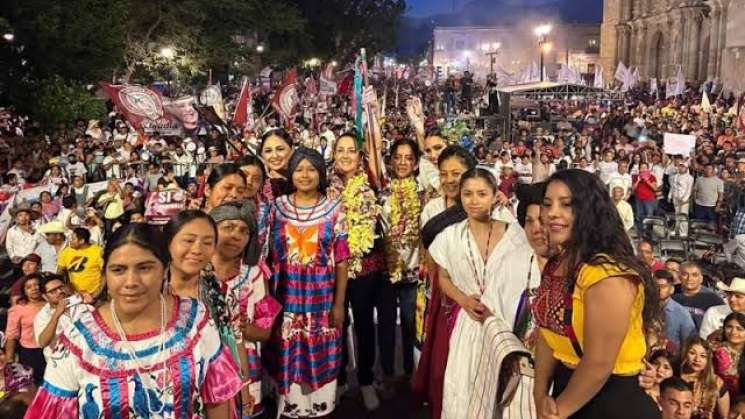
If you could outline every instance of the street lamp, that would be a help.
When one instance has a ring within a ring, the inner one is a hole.
[[[263,45],[259,44],[256,48],[256,52],[260,54],[264,52],[265,48]]]
[[[496,61],[496,56],[498,56],[500,52],[501,44],[500,42],[496,42],[488,43],[482,43],[481,48],[482,52],[490,58],[490,75],[494,75],[494,65]]]
[[[15,38],[14,34],[12,33],[4,33],[3,35],[3,39],[8,42],[13,42]]]
[[[165,47],[160,50],[160,55],[165,58],[169,60],[174,58],[176,54],[175,49],[171,47]]]
[[[540,81],[543,82],[544,80],[544,54],[550,51],[551,47],[550,43],[547,42],[548,35],[549,35],[553,27],[549,24],[541,24],[534,29],[535,35],[539,38],[540,60]]]

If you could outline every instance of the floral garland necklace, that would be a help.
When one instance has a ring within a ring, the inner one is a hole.
[[[404,263],[399,256],[398,250],[415,246],[419,238],[421,203],[417,189],[417,182],[412,176],[404,179],[394,179],[391,184],[390,213],[389,217],[390,229],[386,237],[386,258],[391,282],[396,283],[403,279],[405,268]]]
[[[377,218],[381,211],[377,203],[375,194],[369,184],[367,177],[363,172],[354,176],[348,180],[341,194],[341,201],[346,213],[346,219],[348,227],[348,234],[347,239],[351,257],[347,261],[350,278],[355,278],[362,270],[362,259],[374,247],[375,235],[375,229]]]

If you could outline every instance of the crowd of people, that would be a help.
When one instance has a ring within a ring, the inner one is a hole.
[[[9,221],[2,248],[7,254],[1,281],[7,294],[0,417],[274,417],[303,418],[332,416],[354,372],[365,409],[372,412],[406,385],[432,418],[538,417],[543,418],[745,418],[745,229],[745,142],[735,98],[720,95],[708,110],[700,105],[701,91],[691,86],[684,95],[667,99],[639,89],[626,94],[624,101],[550,100],[538,104],[537,119],[516,111],[506,136],[477,123],[488,114],[488,91],[468,78],[438,84],[384,79],[373,82],[388,102],[382,124],[384,175],[371,170],[346,97],[328,97],[329,111],[321,117],[302,111],[291,121],[257,115],[255,124],[230,132],[206,125],[187,137],[139,133],[114,108],[107,121],[77,121],[43,135],[38,126],[9,107],[0,111],[0,208]],[[668,236],[686,245],[681,257],[662,257],[652,219],[663,220]],[[664,133],[695,135],[696,145],[686,154],[669,154],[664,146]],[[688,238],[701,228],[718,238],[705,250],[690,248]]]

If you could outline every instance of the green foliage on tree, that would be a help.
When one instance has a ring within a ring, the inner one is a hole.
[[[95,96],[90,90],[79,84],[70,84],[66,82],[59,76],[55,76],[40,83],[36,97],[36,106],[30,110],[34,120],[39,121],[44,128],[51,129],[61,123],[68,123],[78,118],[87,120],[94,119],[102,120],[106,118],[107,109],[103,100]]]

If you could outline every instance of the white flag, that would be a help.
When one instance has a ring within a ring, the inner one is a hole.
[[[599,65],[598,64],[595,68],[595,73],[594,82],[593,86],[596,88],[604,88],[603,72],[603,68]]]
[[[536,62],[533,62],[531,66],[530,73],[530,77],[529,82],[535,82],[540,81],[541,75],[540,71]]]
[[[711,112],[712,108],[711,104],[709,100],[708,95],[704,89],[703,93],[701,105],[701,109],[702,111],[707,113]]]
[[[683,74],[682,70],[682,66],[679,66],[677,75],[676,76],[676,86],[677,88],[676,95],[681,95],[685,93],[686,88],[685,77]]]
[[[657,96],[658,92],[658,82],[656,78],[651,78],[650,81],[650,94],[656,96]]]
[[[627,79],[627,74],[629,70],[628,69],[623,62],[619,62],[615,73],[614,78],[620,82],[624,84]]]

